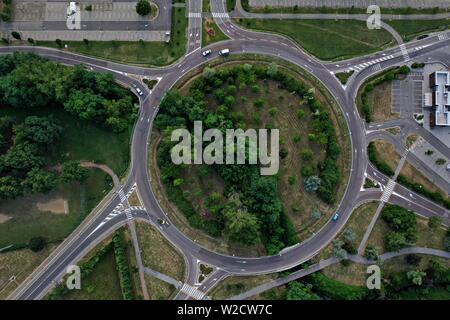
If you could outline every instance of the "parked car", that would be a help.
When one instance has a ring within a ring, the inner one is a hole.
[[[332,217],[332,221],[337,221],[339,218],[340,217],[339,213],[334,213]]]
[[[203,51],[202,54],[204,57],[210,56],[209,55],[213,52],[210,50],[205,50],[207,51]]]
[[[421,35],[417,37],[417,40],[419,40],[427,38],[429,35],[425,34],[426,35]]]

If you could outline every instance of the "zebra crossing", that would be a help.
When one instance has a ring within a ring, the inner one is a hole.
[[[126,200],[127,200],[127,198],[125,194],[124,193],[123,189],[121,188],[118,192],[118,194],[122,203],[123,202]]]
[[[118,215],[122,212],[122,204],[120,204],[113,209],[113,210],[104,220],[105,223],[112,219]]]
[[[133,211],[145,211],[145,208],[141,206],[130,206],[130,210]]]
[[[127,195],[126,193],[127,198],[135,191],[136,187],[136,183],[134,184],[133,185],[127,193]]]
[[[390,179],[386,188],[383,193],[381,200],[382,202],[386,203],[389,199],[392,193],[396,183],[395,182],[394,180]]]
[[[200,18],[202,17],[202,13],[198,12],[191,12],[188,14],[188,18]]]
[[[132,216],[131,209],[129,208],[125,208],[125,210],[124,211],[128,221],[132,220],[133,218],[133,214]]]
[[[229,14],[227,13],[212,13],[213,18],[229,18]]]
[[[438,39],[441,41],[446,40],[448,39],[448,35],[447,33],[443,33],[438,35]]]
[[[378,65],[381,71],[381,67],[380,63],[384,61],[390,60],[390,59],[394,58],[394,55],[388,55],[380,58],[379,58],[357,65],[350,67],[349,70],[356,72],[362,71],[364,69],[370,66],[374,65]]]
[[[184,293],[193,298],[197,300],[202,300],[205,295],[206,294],[196,288],[185,283],[180,290]]]
[[[405,62],[409,61],[410,59],[408,52],[404,44],[401,44],[399,47],[401,51],[403,58]]]

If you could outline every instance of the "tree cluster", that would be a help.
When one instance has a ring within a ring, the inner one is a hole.
[[[135,118],[137,111],[133,104],[133,96],[129,91],[116,85],[112,73],[100,73],[87,71],[82,64],[70,68],[33,54],[16,53],[0,57],[0,104],[6,107],[19,108],[28,108],[47,107],[62,108],[82,119],[94,121],[116,132],[122,131],[128,128]]]
[[[50,191],[60,182],[82,181],[86,179],[89,173],[87,169],[80,167],[78,162],[74,161],[63,163],[59,177],[56,171],[51,168],[46,167],[47,160],[47,156],[54,144],[58,142],[63,129],[51,116],[46,117],[30,116],[25,118],[23,122],[19,123],[13,118],[5,116],[0,118],[0,199],[13,199],[19,196],[31,193],[45,193]]]
[[[417,226],[416,217],[414,213],[408,210],[398,206],[386,204],[382,211],[382,219],[388,224],[392,230],[385,235],[385,246],[388,251],[397,251],[404,247],[411,245],[417,240]]]

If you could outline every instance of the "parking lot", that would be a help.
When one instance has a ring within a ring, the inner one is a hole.
[[[163,41],[168,40],[166,35],[171,29],[171,20],[172,2],[164,0],[151,0],[157,8],[155,17],[137,15],[135,8],[136,1],[118,0],[92,0],[77,4],[80,16],[80,30],[70,30],[67,26],[67,8],[70,1],[38,0],[33,1],[27,0],[15,0],[13,22],[2,24],[2,37],[9,37],[11,31],[19,31],[23,39],[32,38],[36,40],[55,40],[55,39],[79,41],[85,39],[103,41],[115,40],[126,41],[137,41],[141,39],[145,41]]]
[[[412,71],[405,80],[394,80],[392,83],[392,112],[400,113],[402,118],[412,118],[414,113],[422,113],[423,99],[422,91],[423,77],[422,72]]]

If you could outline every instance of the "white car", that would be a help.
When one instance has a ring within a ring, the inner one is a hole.
[[[450,171],[450,163],[449,163],[446,168],[447,171]]]
[[[142,96],[143,94],[143,92],[138,88],[136,88],[136,90],[139,96]]]
[[[203,51],[202,54],[205,58],[206,57],[212,53],[212,51],[210,50],[205,50],[207,51]]]
[[[219,51],[219,55],[224,56],[228,56],[230,52],[231,51],[227,48],[225,49],[223,49]]]

